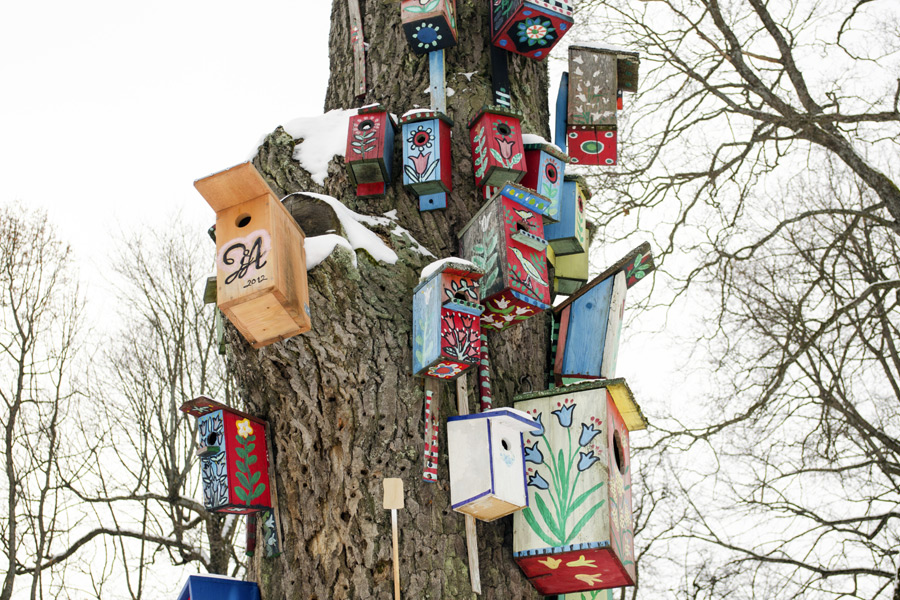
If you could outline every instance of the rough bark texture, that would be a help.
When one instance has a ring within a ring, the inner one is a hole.
[[[376,262],[360,250],[356,268],[342,249],[308,273],[313,329],[306,334],[254,351],[231,326],[227,333],[232,351],[231,367],[249,409],[271,423],[274,440],[274,462],[284,537],[284,554],[276,559],[254,558],[248,576],[260,582],[265,600],[295,599],[392,598],[390,512],[382,509],[382,481],[386,476],[403,478],[406,506],[400,512],[400,573],[404,598],[471,598],[463,516],[450,510],[445,428],[445,416],[455,414],[455,385],[441,383],[441,456],[438,484],[422,482],[424,382],[411,376],[412,293],[422,267],[432,260],[409,249],[409,243],[383,230],[378,232],[401,256],[396,266]],[[316,191],[333,195],[358,212],[377,215],[396,208],[400,224],[439,258],[457,254],[457,233],[484,202],[474,187],[467,121],[491,99],[487,1],[459,0],[460,46],[447,51],[447,85],[456,92],[448,101],[453,127],[454,190],[445,210],[419,214],[416,200],[395,181],[384,199],[357,200],[340,158],[333,161],[324,191],[290,157],[296,141],[280,129],[269,135],[255,162],[277,192]],[[334,0],[330,41],[331,73],[325,110],[379,102],[398,115],[416,106],[429,106],[427,59],[411,53],[401,32],[399,2],[360,0],[368,49],[368,97],[353,98],[353,71],[347,0]],[[490,334],[495,405],[509,405],[513,394],[543,388],[547,343],[547,319],[538,316],[504,332]],[[482,588],[485,599],[539,598],[512,559],[512,518],[478,525]],[[546,65],[509,55],[515,107],[525,112],[524,131],[548,136]],[[475,411],[475,373],[469,375],[470,409]],[[394,155],[394,173],[400,173],[400,151]]]

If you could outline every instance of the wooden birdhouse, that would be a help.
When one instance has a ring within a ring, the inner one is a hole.
[[[526,170],[521,128],[521,113],[498,106],[490,106],[482,109],[469,123],[470,137],[473,155],[473,163],[476,185],[480,187],[486,186],[499,187],[508,182],[517,182],[524,176]]]
[[[573,3],[569,0],[494,0],[491,14],[492,40],[493,44],[508,51],[539,60],[545,59],[556,44],[573,25]]]
[[[311,328],[303,231],[277,198],[252,164],[245,163],[194,182],[196,188],[216,213],[217,280],[217,305],[251,345],[257,348],[306,332]]]
[[[480,303],[479,282],[483,275],[483,271],[470,262],[457,259],[446,259],[432,264],[423,271],[421,283],[415,288],[413,298],[413,373],[418,376],[428,376],[446,380],[454,379],[478,363],[481,349],[481,337],[480,316],[484,309]]]
[[[586,203],[590,198],[590,191],[583,177],[572,175],[565,175],[563,184],[557,223],[545,224],[544,230],[545,236],[557,257],[587,252],[588,243],[585,210]]]
[[[446,194],[452,190],[451,136],[452,120],[443,113],[422,109],[408,112],[401,117],[403,158],[403,185],[419,197],[419,207],[421,211],[446,208]]]
[[[403,29],[408,42],[414,53],[421,55],[429,52],[457,46],[456,0],[401,0],[401,18]]]
[[[555,146],[538,136],[528,134],[523,137],[527,172],[519,183],[523,186],[531,189],[550,202],[546,212],[542,213],[545,217],[545,223],[558,221],[566,165],[569,159],[567,155]]]
[[[558,384],[566,384],[584,380],[615,377],[616,367],[626,291],[655,269],[649,244],[645,242],[633,250],[618,262],[553,309],[560,326],[554,366],[554,374]]]
[[[260,600],[260,591],[257,583],[240,580],[221,575],[190,575],[177,600]]]
[[[528,507],[514,515],[513,556],[526,576],[542,595],[566,594],[635,585],[634,533],[631,493],[630,432],[647,428],[647,423],[623,378],[589,383],[516,396],[514,407],[530,415],[542,425],[539,431],[526,434],[524,444],[527,477]]]
[[[447,431],[452,509],[485,521],[492,521],[528,506],[528,495],[526,489],[523,434],[536,429],[538,425],[529,415],[509,408],[498,408],[476,414],[447,417]]]
[[[571,163],[581,165],[604,166],[613,166],[617,164],[617,130],[613,126],[600,127],[569,124],[567,128],[567,149]]]
[[[348,138],[345,154],[345,163],[350,179],[357,188],[357,196],[364,197],[385,195],[386,187],[391,183],[395,126],[393,117],[377,103],[359,109],[358,114],[349,119]]]
[[[255,513],[272,508],[267,447],[267,429],[265,421],[228,407],[209,398],[202,396],[183,404],[180,410],[198,418],[198,446],[197,453],[200,458],[204,506],[208,511],[241,514]]]
[[[460,251],[463,257],[475,263],[485,274],[481,281],[482,303],[486,309],[481,317],[482,328],[502,329],[547,309],[550,302],[548,273],[545,249],[548,245],[543,237],[543,219],[536,209],[520,202],[520,197],[535,200],[532,192],[515,184],[507,184],[490,200],[479,211],[460,232]]]
[[[572,254],[560,256],[556,254],[554,264],[554,270],[553,291],[554,295],[573,295],[587,283],[589,276],[589,255],[586,251],[579,254]]]

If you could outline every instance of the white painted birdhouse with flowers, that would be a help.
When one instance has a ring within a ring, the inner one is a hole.
[[[452,509],[470,515],[481,520],[491,521],[520,510],[529,505],[526,487],[523,434],[536,429],[537,423],[526,413],[511,408],[498,408],[475,414],[448,417],[447,432]]]
[[[570,386],[516,396],[514,407],[528,414],[541,425],[524,437],[524,451],[529,506],[514,515],[513,557],[537,590],[544,596],[630,586],[635,584],[634,537],[631,498],[630,432],[647,428],[647,423],[624,379],[613,379]]]

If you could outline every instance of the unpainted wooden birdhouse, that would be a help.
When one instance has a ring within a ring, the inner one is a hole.
[[[433,263],[433,268],[426,268],[421,283],[415,288],[413,296],[413,375],[433,377],[446,380],[454,379],[478,363],[481,349],[481,335],[480,316],[484,309],[480,303],[479,282],[483,275],[483,271],[467,261],[449,259]]]
[[[493,44],[508,51],[526,56],[538,60],[543,60],[549,55],[550,51],[571,28],[573,24],[573,3],[569,0],[494,0],[491,16],[492,38]]]
[[[303,231],[276,197],[254,166],[248,162],[199,180],[193,184],[216,213],[216,291],[218,307],[255,349],[309,331],[311,325]]]
[[[359,108],[358,114],[349,119],[347,147],[345,153],[345,163],[350,179],[357,187],[356,194],[360,197],[371,197],[384,195],[392,179],[392,169],[395,126],[393,117],[378,103]]]
[[[498,408],[476,414],[447,417],[448,450],[452,509],[485,521],[492,521],[529,506],[526,488],[523,434],[536,429],[537,423],[527,414],[508,408]]]
[[[452,191],[451,132],[453,121],[442,113],[425,109],[419,109],[405,113],[399,120],[402,128],[403,168],[402,181],[404,186],[418,196],[420,211],[446,208],[446,194]]]
[[[469,123],[470,138],[473,155],[473,163],[476,185],[480,187],[486,186],[499,187],[508,182],[518,182],[526,173],[521,126],[522,113],[498,106],[483,107]]]
[[[240,580],[221,575],[190,575],[179,595],[177,600],[260,600],[260,591],[257,583]]]
[[[558,216],[558,222],[544,225],[545,236],[557,257],[568,255],[586,253],[588,244],[585,210],[586,205],[591,196],[586,180],[582,176],[565,175],[563,183]]]
[[[525,157],[527,172],[519,183],[523,186],[531,189],[550,202],[544,213],[546,223],[559,221],[560,202],[563,191],[565,167],[569,160],[568,156],[554,145],[537,136],[525,135],[524,140]]]
[[[525,435],[524,446],[527,479],[528,507],[514,515],[513,556],[534,587],[544,596],[630,586],[635,584],[634,532],[631,483],[630,432],[647,428],[647,423],[623,378],[593,382],[516,396],[513,405],[542,424],[539,430]]]
[[[549,308],[550,298],[546,251],[547,243],[543,236],[543,218],[535,208],[521,203],[519,199],[528,198],[534,200],[532,192],[515,184],[506,184],[479,211],[460,232],[460,252],[464,258],[473,262],[486,273],[481,281],[482,303],[486,309],[481,317],[482,327],[498,330],[505,328]]]
[[[240,514],[248,514],[272,509],[267,448],[267,429],[265,421],[226,406],[207,397],[201,396],[183,404],[179,410],[198,418],[198,445],[197,454],[200,458],[204,506],[208,511]]]
[[[626,290],[634,285],[655,269],[649,243],[644,243],[633,250],[622,259],[595,278],[553,309],[560,326],[554,365],[554,373],[557,383],[562,385],[585,380],[614,378],[615,374],[624,309]]]
[[[456,0],[401,0],[401,19],[404,33],[413,52],[420,55],[430,52],[456,46],[457,42]]]

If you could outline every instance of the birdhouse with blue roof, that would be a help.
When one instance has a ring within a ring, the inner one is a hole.
[[[649,244],[645,242],[633,250],[619,261],[554,308],[555,317],[559,324],[559,334],[554,364],[554,373],[557,384],[567,384],[585,380],[614,378],[615,374],[623,319],[626,291],[647,276],[655,267]]]
[[[349,118],[348,137],[345,155],[345,163],[350,179],[357,187],[356,194],[361,197],[380,196],[386,194],[386,186],[391,183],[395,126],[394,119],[380,104],[373,104],[359,109],[358,114]]]
[[[542,61],[549,55],[550,51],[571,28],[573,24],[573,3],[569,0],[496,0],[492,3],[491,22],[493,44],[508,51]]]
[[[522,186],[532,189],[537,194],[547,199],[549,204],[544,214],[546,222],[554,222],[559,220],[560,202],[563,190],[565,167],[569,160],[566,154],[539,136],[527,134],[523,138],[523,142],[527,172],[519,182]]]
[[[508,182],[517,182],[525,175],[526,169],[521,123],[522,113],[499,106],[488,106],[481,109],[469,123],[470,139],[473,157],[473,163],[476,185],[480,187],[486,186],[499,187]]]
[[[539,203],[533,192],[515,184],[506,184],[475,215],[459,234],[461,255],[476,264],[485,274],[481,281],[482,303],[486,309],[481,317],[482,327],[498,331],[549,308],[550,296],[546,251],[547,243],[543,236],[543,218],[537,207],[527,202]]]
[[[402,182],[405,187],[415,193],[419,200],[419,209],[423,211],[446,208],[446,194],[452,191],[451,132],[453,121],[443,113],[425,109],[418,109],[406,113],[399,119],[402,130],[403,166]]]
[[[401,0],[401,20],[404,33],[413,52],[420,55],[430,52],[456,46],[457,42],[456,0]]]
[[[588,249],[587,222],[585,211],[586,204],[590,197],[590,191],[584,178],[580,176],[570,175],[564,176],[558,215],[558,222],[545,225],[544,229],[545,235],[556,256],[561,256],[585,253]]]
[[[197,454],[200,458],[201,476],[204,506],[208,511],[238,514],[248,514],[272,509],[271,485],[269,478],[269,460],[267,452],[267,429],[266,422],[240,411],[233,409],[204,396],[183,403],[180,410],[197,418],[198,438]]]
[[[476,414],[447,417],[447,432],[451,494],[451,504],[453,509],[484,521],[492,521],[529,506],[526,486],[523,434],[535,430],[538,426],[531,416],[516,410],[507,408],[498,408]]]
[[[177,599],[178,600],[260,600],[260,592],[258,584],[254,582],[249,582],[221,575],[207,575],[190,575]]]
[[[588,383],[521,395],[514,398],[514,407],[530,416],[541,425],[523,437],[528,500],[528,507],[514,514],[513,533],[513,557],[534,587],[544,596],[594,591],[633,585],[636,581],[631,487],[630,432],[646,429],[647,423],[626,382],[622,378]]]
[[[420,284],[415,288],[413,296],[413,375],[452,380],[479,363],[481,347],[480,317],[484,309],[480,303],[479,281],[483,275],[483,271],[468,261],[451,258],[433,263],[423,270]]]

